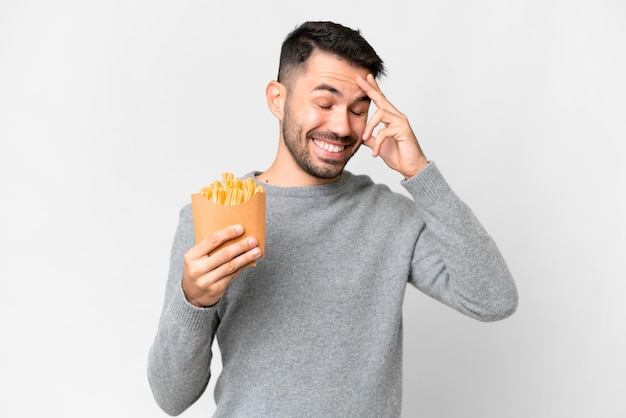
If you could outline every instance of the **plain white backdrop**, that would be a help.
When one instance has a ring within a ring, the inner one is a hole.
[[[332,20],[360,29],[388,65],[388,75],[381,83],[386,96],[408,116],[428,158],[435,160],[453,188],[470,205],[497,242],[508,261],[520,291],[520,306],[513,318],[485,325],[456,313],[410,288],[405,303],[404,417],[549,418],[626,417],[626,283],[626,222],[624,144],[626,137],[626,4],[622,1],[366,1],[267,2],[0,0],[0,417],[164,417],[152,399],[145,372],[147,355],[158,321],[178,211],[199,188],[229,170],[239,175],[270,166],[277,144],[277,123],[265,105],[264,88],[275,76],[280,45],[286,33],[304,20]],[[350,171],[367,174],[401,192],[398,176],[363,148],[348,166]],[[209,417],[213,410],[212,387],[183,417]]]

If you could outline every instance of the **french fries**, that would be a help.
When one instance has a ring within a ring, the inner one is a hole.
[[[223,172],[221,181],[217,180],[201,189],[200,193],[213,203],[223,205],[234,205],[242,203],[249,200],[254,194],[265,192],[263,187],[255,183],[253,178],[240,179],[235,177],[233,173],[227,172]]]

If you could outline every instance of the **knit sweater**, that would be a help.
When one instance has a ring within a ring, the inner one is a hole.
[[[267,202],[265,255],[234,280],[217,306],[198,309],[187,302],[181,288],[183,255],[195,242],[190,205],[183,207],[171,254],[171,264],[160,325],[149,355],[148,376],[157,403],[170,415],[180,414],[201,396],[210,380],[211,342],[217,336],[223,367],[214,392],[217,409],[214,417],[400,417],[402,388],[402,306],[407,283],[464,314],[482,321],[495,321],[511,315],[517,307],[517,290],[502,255],[470,209],[455,195],[432,161],[420,174],[402,183],[413,199],[372,182],[369,177],[344,172],[336,182],[312,187],[278,187],[266,184]]]

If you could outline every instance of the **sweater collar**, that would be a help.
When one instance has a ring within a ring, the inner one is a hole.
[[[335,181],[322,185],[298,187],[287,187],[277,186],[267,183],[262,183],[256,180],[256,176],[262,173],[259,171],[254,171],[245,175],[245,177],[251,177],[255,178],[255,182],[263,187],[268,195],[290,197],[317,197],[328,196],[348,190],[355,177],[352,173],[344,170],[340,177]]]

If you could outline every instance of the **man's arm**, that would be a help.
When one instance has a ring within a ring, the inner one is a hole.
[[[406,116],[389,102],[372,76],[365,78],[357,77],[357,83],[378,108],[367,122],[363,135],[363,143],[372,149],[374,158],[380,156],[388,166],[404,176],[403,185],[414,198],[426,224],[417,242],[412,264],[411,282],[424,292],[470,316],[483,321],[493,321],[509,316],[515,311],[518,301],[517,290],[507,266],[498,248],[471,211],[449,187],[434,164],[428,162]],[[383,128],[373,135],[374,129],[382,124]]]
[[[155,400],[164,411],[172,415],[180,414],[195,402],[205,390],[210,377],[211,345],[218,326],[217,304],[229,284],[239,273],[241,268],[260,255],[255,243],[236,241],[237,237],[243,233],[243,229],[233,226],[218,231],[196,245],[191,210],[188,206],[182,210],[171,253],[170,268],[162,313],[157,333],[149,354],[148,376]],[[217,247],[228,240],[233,240],[233,244],[209,255]]]
[[[419,236],[414,252],[410,282],[425,293],[453,308],[471,317],[485,322],[503,319],[514,313],[518,303],[518,293],[511,274],[504,259],[493,240],[467,205],[460,200],[447,184],[435,164],[431,162],[425,169],[411,179],[405,180],[401,183],[413,197],[426,224]]]

